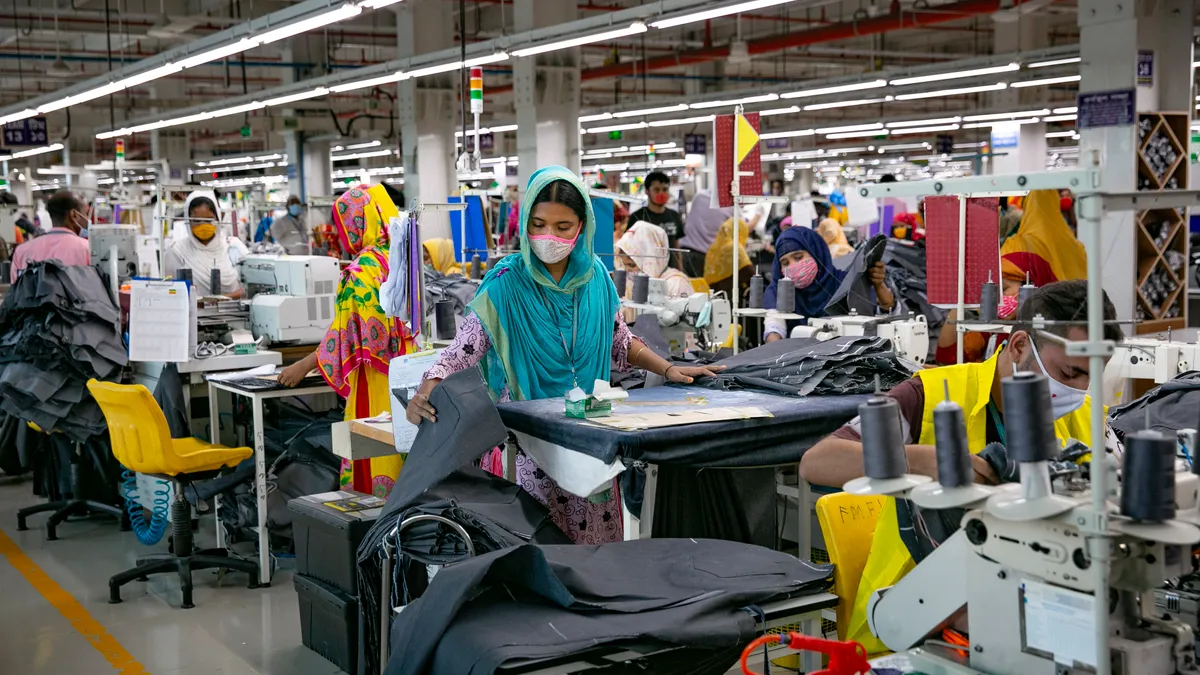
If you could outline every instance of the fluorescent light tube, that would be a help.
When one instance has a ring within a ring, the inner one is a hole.
[[[508,125],[503,125],[493,126],[489,128],[489,133],[499,133],[517,131],[519,126],[515,124],[510,124]]]
[[[1065,114],[1063,115],[1057,115],[1042,117],[1043,121],[1048,122],[1056,122],[1073,121],[1077,119],[1077,114]]]
[[[883,123],[872,123],[823,128],[816,129],[816,133],[821,134],[838,133],[858,131],[864,131],[876,129],[884,129]]]
[[[339,93],[396,82],[408,78],[401,70],[395,73],[388,75],[340,84],[329,87],[330,92]]]
[[[1011,125],[1019,125],[1037,123],[1041,119],[1037,117],[1032,118],[997,120],[967,124],[962,125],[962,129],[991,128],[996,126]]]
[[[62,150],[64,146],[62,143],[54,143],[52,145],[25,150],[13,153],[10,158],[14,159],[37,155]]]
[[[967,122],[975,122],[993,120],[1006,120],[1027,117],[1037,117],[1051,113],[1050,109],[1040,109],[1038,110],[1032,110],[1001,113],[974,115],[964,116],[962,119]]]
[[[1028,64],[1027,67],[1031,69],[1076,63],[1081,61],[1081,57],[1074,57],[1033,63]]]
[[[61,99],[53,103],[45,104],[38,108],[38,112],[43,113],[47,113],[74,105],[80,103],[96,99],[121,91],[124,87],[119,83],[110,83],[95,89]]]
[[[361,159],[391,155],[393,150],[389,149],[386,149],[384,150],[372,151],[368,152],[354,153],[345,155],[331,156],[330,160],[334,162],[341,161],[347,161],[357,159]]]
[[[624,118],[659,114],[687,110],[689,106],[681,103],[681,104],[651,108],[637,110],[616,112],[612,113],[612,117],[617,118]]]
[[[955,131],[961,127],[957,124],[951,124],[949,125],[938,125],[926,127],[917,127],[898,129],[892,129],[890,135],[892,136],[899,135],[925,133],[932,133],[946,131]]]
[[[463,66],[463,61],[456,61],[422,68],[409,71],[400,71],[403,75],[402,79],[412,79],[432,75],[445,73],[460,70]]]
[[[139,74],[128,77],[118,82],[123,88],[132,88],[148,82],[172,75],[183,70],[182,66],[176,63],[171,63],[158,67]]]
[[[263,102],[266,107],[275,106],[321,96],[328,94],[330,90],[323,87],[318,88],[308,91],[267,100]]]
[[[257,36],[259,43],[264,45],[310,31],[359,15],[362,11],[362,7],[347,3],[339,8],[268,31]]]
[[[797,113],[801,112],[801,108],[798,106],[793,106],[786,108],[780,108],[758,111],[759,116],[772,116],[776,115]]]
[[[463,62],[463,67],[467,68],[486,65],[506,61],[510,59],[509,53],[502,51],[498,51],[494,53],[468,59]]]
[[[613,131],[620,131],[645,128],[649,125],[645,122],[622,124],[600,127],[587,128],[587,133],[605,133]]]
[[[858,91],[883,87],[888,84],[887,80],[881,79],[871,81],[826,87],[814,89],[791,92],[780,95],[781,99],[804,98],[830,94]]]
[[[1069,76],[1056,77],[1016,82],[1011,83],[1009,86],[1013,88],[1020,88],[1040,86],[1045,86],[1063,83],[1077,82],[1081,80],[1081,75],[1071,75]]]
[[[258,38],[244,38],[236,42],[224,45],[196,55],[184,58],[177,62],[181,69],[186,69],[241,53],[257,46],[260,42]]]
[[[960,71],[919,76],[890,80],[889,85],[899,86],[956,79],[1015,71],[1020,69],[1019,63],[1014,62],[1005,65]]]
[[[804,111],[811,111],[868,105],[883,102],[890,99],[881,98],[873,99],[864,99],[812,104],[804,106]]]
[[[1070,107],[1066,107],[1054,108],[1052,112],[1056,115],[1065,114],[1072,114],[1077,113],[1077,107],[1072,106]]]
[[[0,125],[6,124],[6,123],[25,119],[36,116],[38,112],[37,110],[30,108],[2,117],[0,117]]]
[[[1050,138],[1069,137],[1073,136],[1077,133],[1073,130],[1049,132],[1048,131],[1045,135],[1046,138]]]
[[[286,159],[286,155],[284,155],[277,153],[253,157],[254,161],[266,161],[273,160]]]
[[[580,123],[587,122],[608,120],[613,118],[612,113],[607,112],[603,113],[581,116],[577,119]]]
[[[350,150],[355,150],[368,148],[372,147],[376,147],[381,145],[381,141],[377,140],[372,141],[348,145],[343,149]]]
[[[266,105],[258,100],[253,102],[207,113],[208,116],[214,118],[232,115],[262,109]],[[168,120],[173,123],[169,126],[174,126],[181,123],[175,120]]]
[[[885,129],[875,129],[877,130],[867,131],[828,134],[824,138],[832,140],[854,138],[864,138],[880,136],[887,136],[890,132]]]
[[[961,88],[906,94],[899,94],[895,96],[895,100],[914,100],[928,98],[935,98],[976,93],[1002,90],[1007,88],[1007,84],[1002,82],[995,84]]]
[[[803,130],[799,130],[779,132],[775,132],[760,134],[760,139],[765,140],[781,138],[788,138],[810,136],[814,135],[815,131],[812,129],[805,129]]]
[[[650,25],[657,29],[664,29],[719,17],[748,12],[792,2],[794,0],[749,0],[749,1],[669,18],[653,21]]]
[[[133,132],[128,128],[124,128],[122,129],[114,130],[107,132],[103,132],[95,135],[95,138],[100,139],[107,139],[129,135]]]
[[[199,165],[204,166],[219,166],[242,163],[253,161],[255,158],[248,156],[241,157],[216,159],[205,162],[198,162]]]
[[[645,23],[637,21],[624,28],[586,36],[518,49],[511,52],[512,56],[521,57],[530,56],[553,51],[575,47],[588,44],[616,39],[646,32],[648,30]]]
[[[886,123],[888,128],[898,128],[937,125],[958,123],[962,121],[962,117],[954,116],[956,117],[937,118],[918,120],[910,120]]]
[[[918,149],[928,149],[930,144],[924,143],[911,143],[909,144],[900,144],[881,146],[876,146],[878,152],[911,150]]]
[[[691,104],[689,108],[696,109],[704,109],[728,106],[733,106],[741,104],[747,104],[776,101],[780,98],[778,94],[766,94],[747,97],[740,99],[700,102]]]
[[[712,122],[716,116],[709,115],[707,116],[701,116],[686,118],[663,120],[652,121],[648,123],[648,127],[662,127],[684,125]]]
[[[389,6],[400,2],[403,0],[364,0],[360,3],[360,7],[367,9],[377,9]]]

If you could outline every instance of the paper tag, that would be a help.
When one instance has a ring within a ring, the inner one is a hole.
[[[408,422],[405,415],[405,407],[391,390],[404,390],[406,396],[411,397],[420,385],[425,372],[435,364],[441,352],[440,348],[394,358],[389,365],[389,390],[391,398],[394,439],[397,452],[404,453],[408,452],[416,436],[418,427]]]
[[[1028,647],[1052,654],[1055,662],[1068,666],[1076,662],[1094,667],[1096,663],[1094,596],[1079,592],[1025,579],[1022,585],[1025,618],[1024,622],[1025,642]]]

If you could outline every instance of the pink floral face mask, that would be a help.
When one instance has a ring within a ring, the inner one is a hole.
[[[998,317],[1006,320],[1014,316],[1018,307],[1018,297],[1005,295],[1001,299],[998,305]]]
[[[577,232],[574,238],[568,240],[550,234],[531,236],[529,238],[532,251],[542,262],[551,264],[560,262],[569,256],[575,245],[582,227]]]
[[[801,289],[806,288],[814,282],[818,272],[818,265],[815,259],[807,257],[799,261],[791,263],[783,269],[784,275],[793,281],[795,288]]]

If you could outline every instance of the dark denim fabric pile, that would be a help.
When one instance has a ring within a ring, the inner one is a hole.
[[[872,393],[875,389],[875,380],[877,376],[884,392],[913,376],[895,353],[889,340],[877,337],[845,336],[823,341],[807,338],[779,340],[719,361],[728,367],[716,377],[698,380],[699,384],[716,388],[756,388],[800,396],[834,396]]]

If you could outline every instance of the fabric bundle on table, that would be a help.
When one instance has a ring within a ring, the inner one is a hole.
[[[29,266],[11,288],[0,308],[0,411],[36,425],[47,433],[61,433],[73,442],[82,443],[106,432],[107,427],[100,409],[85,388],[88,379],[115,380],[127,362],[126,349],[121,336],[119,310],[108,290],[108,285],[95,268],[63,265],[52,260]]]
[[[390,659],[383,675],[488,674],[532,660],[577,655],[599,648],[647,645],[682,648],[670,653],[669,661],[646,668],[653,673],[724,674],[756,633],[755,606],[827,589],[833,566],[813,564],[776,551],[741,543],[699,539],[650,539],[591,546],[540,546],[528,544],[477,557],[442,570],[432,581],[425,595],[408,606],[392,623]]]
[[[699,384],[719,389],[756,388],[803,396],[826,396],[868,394],[874,392],[876,375],[884,392],[912,377],[912,372],[902,364],[889,340],[880,337],[844,336],[825,341],[806,338],[779,340],[719,361],[726,369],[715,377],[698,380]]]
[[[1178,429],[1196,429],[1200,422],[1200,371],[1191,371],[1177,376],[1173,379],[1151,390],[1139,398],[1109,411],[1112,429],[1121,437],[1147,428],[1173,436]]]

